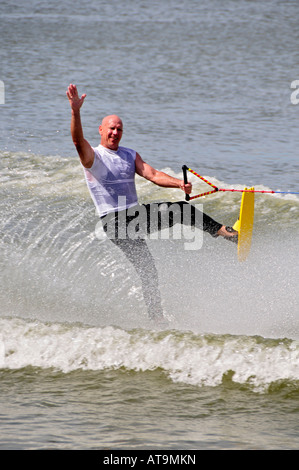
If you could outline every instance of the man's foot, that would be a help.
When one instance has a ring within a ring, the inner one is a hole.
[[[219,236],[223,236],[224,238],[225,239],[231,241],[235,243],[238,243],[238,232],[231,227],[227,226],[223,226],[218,230],[217,235]]]

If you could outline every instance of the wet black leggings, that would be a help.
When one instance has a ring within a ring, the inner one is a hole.
[[[165,228],[169,228],[178,223],[188,226],[195,227],[207,232],[214,236],[222,225],[200,211],[194,206],[184,201],[175,203],[167,202],[138,205],[124,211],[111,213],[101,218],[104,230],[112,242],[122,250],[128,259],[134,266],[141,280],[143,294],[150,318],[159,317],[163,316],[158,280],[158,274],[153,257],[149,250],[145,239],[147,235]],[[128,234],[130,225],[133,226],[133,230]]]

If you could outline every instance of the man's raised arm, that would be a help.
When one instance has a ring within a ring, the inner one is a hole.
[[[83,94],[80,99],[76,86],[77,85],[70,84],[68,88],[66,93],[69,100],[72,112],[71,123],[71,133],[73,142],[76,148],[80,158],[81,162],[84,167],[89,168],[92,166],[94,159],[94,152],[88,141],[84,138],[82,126],[81,122],[80,109],[83,104],[86,94]]]

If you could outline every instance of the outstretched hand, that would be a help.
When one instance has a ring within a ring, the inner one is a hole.
[[[72,109],[75,113],[75,111],[79,111],[83,103],[86,96],[86,94],[83,94],[80,99],[80,97],[79,97],[76,85],[72,84],[70,84],[68,88],[66,93],[70,103]]]

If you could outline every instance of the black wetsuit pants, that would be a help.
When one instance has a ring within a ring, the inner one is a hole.
[[[150,318],[159,317],[163,316],[163,312],[161,302],[161,297],[158,284],[158,274],[153,257],[148,248],[146,241],[146,236],[150,234],[166,228],[170,228],[177,223],[188,226],[198,228],[215,236],[222,225],[200,211],[195,206],[183,201],[174,203],[170,202],[155,203],[138,205],[123,211],[110,213],[101,218],[104,230],[111,241],[122,250],[128,259],[134,266],[141,280],[143,294]]]

